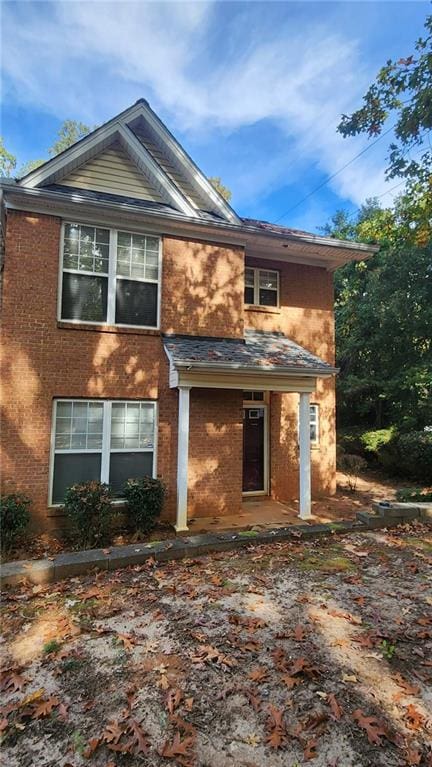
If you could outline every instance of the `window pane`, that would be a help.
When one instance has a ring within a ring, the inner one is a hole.
[[[76,269],[81,271],[100,272],[108,272],[109,246],[109,230],[76,224],[65,224],[64,253],[64,268],[69,269]],[[77,257],[72,260],[71,256]]]
[[[244,302],[247,304],[254,304],[254,289],[253,287],[249,287],[245,286]]]
[[[259,294],[259,302],[261,306],[277,306],[277,291],[274,290],[260,289]]]
[[[62,319],[76,319],[84,321],[105,322],[107,318],[107,297],[108,281],[106,277],[97,277],[64,273],[63,278],[62,303]]]
[[[76,401],[71,403],[57,402],[57,409],[55,430],[55,449],[77,449],[81,450],[92,449],[101,449],[102,445],[103,404]]]
[[[158,286],[154,283],[137,282],[130,280],[123,279],[117,280],[116,287],[116,323],[131,325],[156,327],[157,323],[157,298]]]
[[[110,471],[109,482],[115,493],[119,495],[124,484],[128,479],[140,478],[146,476],[152,476],[153,464],[153,452],[143,453],[131,452],[129,453],[111,453],[110,460]]]
[[[159,242],[158,238],[143,236],[145,235],[129,234],[120,231],[118,235],[117,258],[117,274],[120,275],[138,279],[158,279],[158,254]]]
[[[273,271],[263,270],[259,270],[259,284],[260,288],[270,288],[277,289],[277,273]]]
[[[66,489],[75,483],[79,483],[91,480],[100,480],[101,462],[101,454],[83,454],[59,454],[55,455],[54,464],[53,489],[53,503],[61,503],[63,502]]]
[[[154,407],[145,403],[113,403],[112,408],[111,437],[111,449],[126,449],[153,448],[154,444]]]
[[[245,285],[253,287],[254,285],[254,269],[252,268],[246,268],[245,271]]]

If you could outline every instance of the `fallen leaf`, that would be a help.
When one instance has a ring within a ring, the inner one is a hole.
[[[330,706],[331,711],[333,716],[336,720],[340,720],[343,714],[343,710],[339,704],[333,692],[327,695],[327,700]]]
[[[38,703],[33,711],[32,718],[42,718],[48,716],[60,703],[59,699],[55,697],[51,697],[47,699]]]
[[[365,730],[370,743],[376,745],[382,745],[381,735],[387,737],[387,732],[382,722],[374,716],[366,716],[361,709],[356,709],[353,713],[353,718],[356,723]]]

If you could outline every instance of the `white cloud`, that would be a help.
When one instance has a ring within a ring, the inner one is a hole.
[[[209,55],[217,12],[220,23],[220,8],[210,3],[87,2],[5,4],[3,10],[3,67],[9,96],[39,107],[59,117],[71,116],[94,123],[106,119],[142,94],[164,111],[172,128],[193,134],[212,133],[213,128],[232,132],[263,120],[272,120],[287,139],[274,153],[270,142],[253,168],[244,165],[234,192],[241,201],[268,192],[275,183],[293,182],[312,165],[329,175],[348,161],[365,142],[365,138],[345,141],[335,131],[341,113],[355,106],[371,76],[363,66],[358,42],[335,31],[334,23],[297,27],[293,19],[276,27],[270,40],[254,20],[254,4],[248,4],[226,31],[226,40],[221,39],[219,56]],[[385,190],[382,159],[384,149],[379,145],[329,183],[336,193],[356,203]]]

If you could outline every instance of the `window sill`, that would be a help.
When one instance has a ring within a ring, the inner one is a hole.
[[[100,333],[101,332],[119,334],[128,334],[141,335],[160,336],[161,332],[159,329],[124,326],[109,325],[80,322],[72,322],[61,320],[57,321],[58,329],[65,329],[91,331]]]
[[[281,314],[281,307],[262,306],[258,305],[244,304],[245,311],[266,313],[275,314]]]
[[[47,517],[59,517],[65,515],[64,504],[55,504],[48,506]],[[116,499],[111,501],[111,505],[117,507],[118,510],[120,510],[126,505],[126,501],[123,499]]]

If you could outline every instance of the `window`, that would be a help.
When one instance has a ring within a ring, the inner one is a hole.
[[[158,324],[160,281],[160,238],[79,224],[66,223],[64,227],[62,287],[60,319],[69,321],[113,324],[156,328]]]
[[[73,484],[93,480],[99,480],[110,484],[115,494],[119,495],[123,484],[129,477],[154,476],[155,466],[155,415],[156,403],[129,401],[125,402],[105,401],[57,400],[54,407],[53,449],[51,503],[58,504],[63,502],[66,489]]]
[[[310,438],[312,446],[319,446],[319,404],[310,404]],[[298,415],[298,432],[299,430],[299,413]]]
[[[243,394],[243,400],[248,401],[264,401],[264,392],[258,391],[244,391]]]
[[[319,445],[319,404],[310,404],[310,437],[312,445]]]
[[[279,304],[279,274],[277,271],[247,267],[245,269],[245,284],[244,303],[252,305],[277,307]]]

